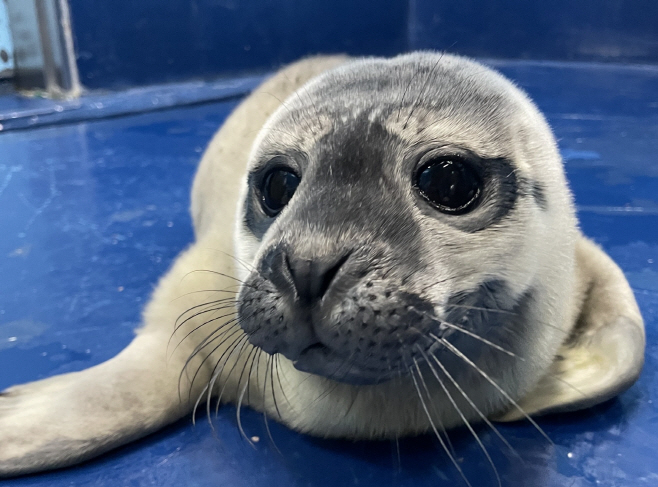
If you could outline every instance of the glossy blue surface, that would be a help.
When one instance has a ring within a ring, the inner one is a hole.
[[[27,97],[19,94],[11,93],[0,97],[0,132],[42,126],[91,120],[166,109],[182,106],[226,100],[243,96],[262,81],[263,75],[226,78],[206,82],[200,81],[192,81],[133,88],[122,91],[109,93],[101,91],[86,93],[81,97],[67,100],[62,100],[39,97]]]
[[[130,341],[142,307],[157,279],[192,237],[188,212],[189,185],[202,149],[235,102],[222,102],[113,119],[0,133],[0,387],[84,368],[112,357]],[[658,312],[658,70],[540,63],[497,63],[498,67],[527,89],[547,115],[558,136],[585,233],[600,242],[625,271],[633,287],[648,328],[647,364],[639,382],[619,398],[583,412],[538,420],[555,444],[551,445],[526,423],[503,425],[499,428],[523,459],[517,458],[483,426],[477,430],[493,457],[505,486],[629,487],[658,486]],[[400,441],[399,450],[393,442],[324,441],[300,435],[271,422],[272,433],[280,454],[268,439],[262,416],[250,411],[242,411],[246,433],[260,438],[254,450],[237,433],[234,407],[225,407],[215,421],[219,436],[216,440],[203,416],[195,427],[188,418],[152,436],[78,467],[7,481],[8,486],[308,486],[378,485],[383,486],[465,485],[431,436]],[[492,471],[467,430],[449,433],[458,459],[474,487],[496,486]]]

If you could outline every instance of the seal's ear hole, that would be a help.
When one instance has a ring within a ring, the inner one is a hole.
[[[482,192],[482,180],[476,169],[468,162],[457,156],[430,158],[417,172],[415,178],[415,185],[421,196],[437,209],[444,213],[457,215],[466,213],[471,211],[477,206]]]

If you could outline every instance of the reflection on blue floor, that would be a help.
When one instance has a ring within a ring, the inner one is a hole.
[[[188,212],[189,187],[198,159],[210,137],[236,103],[231,101],[121,118],[0,134],[0,389],[16,383],[89,367],[113,356],[129,343],[140,318],[140,311],[158,278],[193,237]],[[658,131],[658,70],[646,69],[511,63],[498,66],[530,91],[547,115],[557,134],[585,233],[601,243],[628,275],[648,327],[647,363],[639,383],[619,398],[583,412],[538,420],[555,444],[550,444],[525,423],[502,425],[499,429],[520,454],[520,460],[482,426],[478,431],[492,455],[505,486],[658,486],[658,408],[651,398],[658,398]],[[189,417],[154,435],[78,467],[5,482],[9,486],[297,486],[331,486],[362,485],[394,486],[465,485],[431,436],[399,442],[325,441],[299,435],[270,422],[275,448],[269,440],[261,414],[242,410],[246,434],[260,438],[253,449],[237,432],[234,407],[224,407],[215,421],[219,439],[215,438],[203,415],[194,427]],[[457,457],[474,487],[497,485],[489,464],[466,430],[449,434]]]

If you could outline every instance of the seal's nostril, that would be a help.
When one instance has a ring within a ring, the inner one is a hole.
[[[349,253],[339,256],[330,256],[311,259],[299,259],[291,258],[286,254],[285,262],[294,284],[297,294],[302,301],[311,304],[322,299],[334,280],[339,271],[348,259],[350,254]]]

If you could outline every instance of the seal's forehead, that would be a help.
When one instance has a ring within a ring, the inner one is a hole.
[[[517,145],[513,140],[523,125],[528,111],[532,112],[532,105],[521,91],[499,74],[479,64],[458,57],[435,53],[416,53],[391,59],[370,58],[354,61],[317,77],[286,100],[265,128],[261,141],[269,152],[293,148],[304,152],[311,149],[320,140],[357,120],[366,120],[384,128],[411,149],[430,142],[454,145],[472,151],[485,158],[515,158],[514,149]]]

